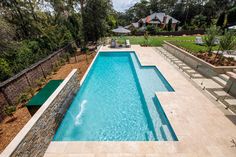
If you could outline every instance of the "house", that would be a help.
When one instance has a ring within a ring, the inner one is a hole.
[[[172,20],[172,28],[175,29],[177,24],[177,23],[181,22],[176,19],[170,16],[165,14],[166,13],[154,13],[146,17],[139,20],[139,21],[128,26],[125,27],[129,28],[134,27],[134,28],[145,29],[146,27],[146,26],[150,25],[154,25],[161,28],[165,28],[165,27],[168,23],[171,18]],[[135,25],[136,27],[133,26]]]

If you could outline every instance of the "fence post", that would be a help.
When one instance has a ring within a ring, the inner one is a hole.
[[[3,94],[5,101],[6,99],[5,103],[6,101],[8,105],[13,105],[12,101],[8,98],[7,94],[4,92],[3,88],[0,88],[0,92]]]
[[[31,87],[31,84],[27,75],[27,71],[24,75],[26,79],[29,86]]]
[[[41,65],[41,63],[39,66],[42,72],[45,79],[46,79],[46,75]]]

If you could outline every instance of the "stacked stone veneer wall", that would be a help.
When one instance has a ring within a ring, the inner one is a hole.
[[[4,106],[9,105],[14,105],[17,101],[19,98],[20,94],[25,92],[31,88],[33,88],[37,86],[36,80],[40,79],[41,78],[46,78],[48,74],[52,73],[53,67],[56,63],[57,64],[60,59],[68,50],[71,46],[71,44],[68,44],[67,46],[57,51],[50,55],[46,58],[26,69],[16,75],[5,81],[0,84],[0,121],[2,120],[4,116],[4,111],[3,113]]]
[[[33,156],[31,157],[39,156],[43,156],[55,133],[61,121],[73,98],[75,93],[79,87],[79,83],[77,79],[77,70],[74,69],[57,89],[43,105],[36,113],[26,125],[4,151],[1,155],[8,156],[16,157],[27,156]]]

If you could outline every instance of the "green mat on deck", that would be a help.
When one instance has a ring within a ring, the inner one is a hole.
[[[31,106],[40,106],[44,104],[45,102],[57,88],[63,81],[64,80],[51,80],[33,97],[32,98],[27,104],[26,106],[28,107]]]

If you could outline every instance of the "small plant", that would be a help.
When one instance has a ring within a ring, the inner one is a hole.
[[[65,65],[66,61],[64,58],[61,58],[60,61],[60,65]]]
[[[224,35],[221,39],[219,45],[219,49],[224,52],[224,51],[228,53],[228,54],[232,53],[229,51],[232,50],[236,47],[236,42],[235,33],[230,31],[226,31]]]
[[[35,92],[35,89],[31,87],[27,88],[27,89],[25,93],[27,94],[28,92],[28,95],[32,95],[33,96]]]
[[[144,34],[145,44],[144,42],[145,46],[148,46],[149,36],[148,32],[146,31]]]
[[[29,99],[29,94],[27,93],[23,93],[19,96],[18,101],[18,103],[26,103]]]
[[[14,117],[13,113],[16,111],[16,107],[14,106],[8,106],[6,107],[5,107],[4,111],[7,116]]]
[[[62,54],[64,55],[62,56],[66,62],[69,62],[70,56],[70,54],[68,53],[64,53],[66,54]]]
[[[208,28],[206,32],[206,36],[204,38],[205,43],[207,47],[208,54],[209,56],[212,55],[212,50],[214,45],[215,45],[214,41],[215,43],[215,38],[216,38],[220,31],[220,30],[219,28],[215,26],[210,26],[212,27]]]
[[[59,70],[59,66],[57,64],[53,64],[53,66],[52,70],[54,74]]]
[[[36,80],[35,79],[35,83],[38,84],[36,85],[40,87],[44,85],[45,83],[45,79],[44,78],[41,78]]]

